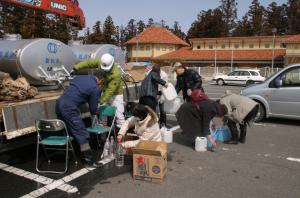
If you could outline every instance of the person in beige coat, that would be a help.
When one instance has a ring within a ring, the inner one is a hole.
[[[139,139],[137,140],[123,142],[122,145],[125,148],[130,148],[134,147],[142,140],[161,141],[162,139],[158,122],[158,119],[156,114],[150,107],[139,104],[137,104],[133,109],[132,113],[133,115],[132,117],[128,118],[122,126],[118,134],[118,141],[121,141],[126,134],[128,130],[132,127],[134,127],[134,131],[138,137]]]
[[[231,140],[225,143],[233,144],[244,143],[245,143],[247,130],[247,125],[254,119],[257,114],[259,107],[258,103],[251,99],[247,97],[232,93],[230,91],[226,91],[225,95],[221,98],[219,102],[227,107],[227,114],[224,119],[227,119],[227,124],[231,132],[231,136],[232,136]],[[237,128],[236,124],[239,124],[240,128],[240,136]]]

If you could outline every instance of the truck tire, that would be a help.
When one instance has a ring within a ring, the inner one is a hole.
[[[225,84],[223,79],[219,79],[215,82],[220,86],[221,86]]]
[[[255,101],[258,102],[259,106],[259,109],[257,114],[255,118],[254,117],[254,122],[260,122],[264,119],[266,118],[266,110],[264,106],[261,102]]]

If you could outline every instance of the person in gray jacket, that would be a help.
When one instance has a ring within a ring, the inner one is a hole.
[[[246,140],[247,126],[255,117],[256,116],[259,109],[259,104],[253,100],[247,97],[232,93],[231,92],[227,90],[224,96],[220,99],[219,103],[225,105],[227,109],[227,114],[225,117],[229,129],[230,129],[232,137],[230,141],[225,142],[225,143],[232,144],[245,143]],[[240,128],[240,135],[236,125],[239,124]]]

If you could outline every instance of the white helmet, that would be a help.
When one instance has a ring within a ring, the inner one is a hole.
[[[101,60],[101,69],[105,71],[110,71],[113,66],[114,62],[114,58],[111,54],[107,53],[106,53],[102,55]]]

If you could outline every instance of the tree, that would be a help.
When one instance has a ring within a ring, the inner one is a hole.
[[[101,44],[103,41],[104,40],[102,31],[101,30],[101,23],[100,21],[96,21],[95,25],[92,28],[93,32],[90,34],[89,38],[87,38],[88,43]]]
[[[225,24],[225,33],[227,36],[231,35],[236,25],[237,15],[237,4],[236,0],[220,0],[221,4],[219,8],[221,10],[222,14],[222,18]]]
[[[123,51],[125,48],[126,36],[126,32],[125,28],[121,25],[119,32],[120,30],[120,46],[122,49]]]
[[[242,19],[238,21],[236,28],[233,31],[233,36],[251,36],[253,32],[252,29],[251,25],[248,19],[247,15],[245,15]]]
[[[148,20],[147,27],[151,27],[154,23],[154,19],[153,18],[149,18]]]
[[[288,0],[287,5],[287,9],[286,7],[288,19],[288,26],[289,28],[288,33],[291,34],[299,34],[300,32],[300,1],[298,0]]]
[[[264,15],[265,10],[263,6],[261,6],[258,0],[253,0],[249,8],[249,10],[247,14],[249,20],[251,25],[252,30],[252,34],[250,35],[264,35],[265,20]]]
[[[142,32],[146,29],[146,27],[145,23],[141,20],[137,22],[137,32],[138,34]]]
[[[136,36],[137,34],[137,28],[135,22],[135,20],[134,19],[130,19],[130,20],[127,25],[126,28],[125,33],[125,37],[126,41],[127,41]]]
[[[171,27],[171,32],[173,33],[180,38],[184,40],[185,40],[186,36],[186,34],[181,30],[181,26],[180,26],[178,21],[175,21],[172,28]]]
[[[104,43],[109,44],[115,44],[116,42],[115,38],[114,40],[114,36],[116,33],[116,28],[113,21],[111,16],[109,16],[105,19],[103,27],[103,31]]]
[[[287,23],[288,25],[288,19],[286,11],[286,5],[284,4],[280,6],[278,6],[276,2],[272,2],[267,8],[266,13],[266,29],[265,31],[267,35],[272,35],[272,29],[275,28],[277,29],[277,33],[280,34],[286,34],[288,30]]]
[[[203,37],[221,37],[225,35],[225,24],[222,18],[222,14],[221,10],[217,8],[217,9],[212,10],[210,9],[207,11],[202,10],[198,15],[197,20],[192,23],[191,27],[188,31],[188,38]]]

